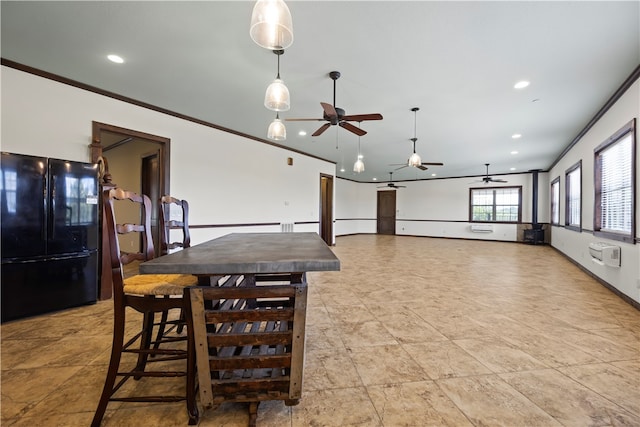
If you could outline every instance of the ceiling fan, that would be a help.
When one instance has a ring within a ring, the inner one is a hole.
[[[417,139],[416,134],[416,120],[417,112],[419,109],[418,107],[414,107],[410,110],[414,112],[414,137],[410,139],[413,143],[413,152],[405,164],[392,164],[389,166],[402,166],[396,169],[397,170],[410,166],[415,167],[423,171],[428,169],[426,166],[430,165],[435,166],[443,166],[444,164],[440,162],[422,162],[420,156],[416,152],[415,148]]]
[[[329,76],[333,81],[333,105],[324,102],[320,102],[323,109],[323,118],[319,119],[307,118],[289,118],[284,120],[289,121],[328,121],[311,135],[315,137],[320,135],[333,125],[337,125],[359,136],[364,136],[367,132],[348,122],[353,121],[359,122],[371,120],[383,120],[382,115],[378,113],[354,115],[346,115],[344,109],[336,107],[336,80],[342,75],[337,71],[330,71]]]
[[[473,182],[483,182],[484,184],[493,183],[507,183],[508,181],[501,179],[496,179],[489,176],[488,168],[490,164],[487,163],[485,164],[486,168],[486,176],[481,179],[483,180]]]
[[[390,188],[394,189],[401,188],[406,188],[406,186],[398,185],[394,184],[392,180],[392,176],[393,172],[389,172],[390,176],[389,181],[386,185],[377,187],[378,188]]]

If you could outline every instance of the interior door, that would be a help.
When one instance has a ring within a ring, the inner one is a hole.
[[[378,191],[377,196],[377,234],[395,235],[396,231],[395,227],[396,225],[396,190],[391,190],[389,191]]]
[[[154,248],[156,248],[156,252],[155,256],[159,256],[160,240],[160,230],[158,225],[160,193],[160,163],[159,159],[160,153],[158,152],[142,156],[141,175],[141,192],[150,198],[152,207],[151,212],[151,231]]]
[[[329,245],[333,245],[333,176],[321,174],[320,185],[321,186],[320,191],[320,237]]]

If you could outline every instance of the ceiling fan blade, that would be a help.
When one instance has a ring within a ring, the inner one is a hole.
[[[323,108],[324,112],[327,117],[337,117],[337,113],[334,107],[330,104],[322,102],[320,102],[320,103]]]
[[[440,162],[423,162],[420,164],[424,165],[439,166],[444,166],[444,164]]]
[[[311,135],[314,136],[318,136],[320,135],[330,127],[332,125],[329,123],[325,123],[317,130]]]
[[[367,132],[347,122],[343,121],[342,121],[338,124],[345,129],[359,136],[364,136]]]
[[[508,181],[500,179],[491,179],[491,182],[500,183],[507,183]]]
[[[406,188],[406,186],[399,185],[395,185],[394,187],[399,188]]]
[[[320,118],[316,119],[312,118],[286,118],[283,120],[288,121],[324,121],[325,119]]]
[[[415,166],[419,169],[424,171],[428,169],[426,166],[425,167],[423,163],[422,165]]]
[[[377,113],[374,113],[370,114],[350,115],[346,115],[341,119],[345,120],[350,121],[363,121],[378,120],[382,120],[383,118],[382,114]]]
[[[409,164],[405,164],[400,167],[395,169],[396,171],[402,169],[409,166],[407,165]]]

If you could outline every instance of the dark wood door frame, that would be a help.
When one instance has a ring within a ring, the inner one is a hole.
[[[99,159],[108,157],[103,155],[104,148],[102,144],[102,136],[104,132],[114,133],[122,136],[123,141],[135,139],[141,139],[152,142],[158,145],[159,149],[159,173],[160,179],[159,186],[160,194],[170,194],[170,139],[163,137],[134,130],[94,121],[92,123],[92,142],[90,146],[91,156],[91,161],[97,163]],[[109,259],[108,244],[107,238],[103,234],[101,246],[102,250],[100,266],[99,300],[111,299],[112,291],[111,272],[109,268],[102,268],[103,265],[108,266],[110,261]],[[104,189],[111,188],[118,183],[112,183],[108,168],[108,162],[102,162],[106,169],[101,175],[101,187]]]
[[[333,175],[320,174],[320,228],[319,232],[322,239],[329,245],[333,245]]]

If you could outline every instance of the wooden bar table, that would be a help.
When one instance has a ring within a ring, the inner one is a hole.
[[[192,274],[203,278],[208,277],[235,274],[251,275],[262,274],[287,273],[301,274],[311,271],[338,271],[341,263],[319,235],[311,232],[303,233],[234,233],[199,244],[186,249],[145,262],[140,265],[140,274]]]
[[[249,426],[255,426],[258,404],[264,400],[283,400],[286,405],[296,405],[301,398],[304,360],[306,306],[307,296],[306,271],[337,271],[341,263],[317,233],[234,233],[141,263],[139,272],[151,274],[190,274],[198,276],[200,286],[185,289],[185,298],[189,301],[187,314],[189,345],[195,355],[200,401],[204,408],[211,408],[225,402],[249,402]]]

